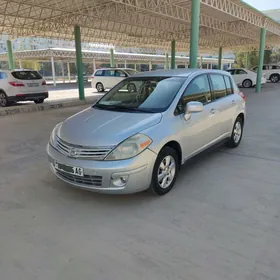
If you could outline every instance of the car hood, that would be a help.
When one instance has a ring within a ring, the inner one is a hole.
[[[66,119],[58,129],[57,134],[61,139],[71,144],[86,146],[115,146],[129,137],[141,131],[157,124],[161,121],[162,115],[161,113],[133,113],[110,111],[92,108],[88,108]]]

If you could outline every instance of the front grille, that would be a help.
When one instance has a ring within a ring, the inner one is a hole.
[[[57,174],[64,179],[71,182],[90,186],[94,186],[101,187],[102,185],[102,176],[97,176],[85,175],[82,177],[71,174],[69,174],[59,170],[56,170]]]
[[[86,147],[70,144],[64,141],[57,136],[56,140],[56,147],[60,152],[69,157],[75,158],[86,159],[98,160],[102,160],[111,152],[113,148],[111,147]]]

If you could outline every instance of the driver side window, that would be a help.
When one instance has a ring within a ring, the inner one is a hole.
[[[200,75],[192,80],[187,87],[177,106],[175,110],[175,115],[178,115],[183,114],[187,103],[193,101],[198,101],[204,104],[211,102],[211,94],[210,87],[207,75]]]

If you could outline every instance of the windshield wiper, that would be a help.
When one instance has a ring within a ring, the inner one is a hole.
[[[118,111],[133,112],[131,111],[136,112],[149,113],[153,113],[153,112],[149,110],[136,107],[130,107],[114,105],[110,105],[96,104],[94,107],[106,110],[114,110]]]

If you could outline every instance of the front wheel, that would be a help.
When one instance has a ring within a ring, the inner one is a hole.
[[[272,83],[276,83],[279,82],[280,78],[279,75],[275,74],[274,74],[272,75],[271,75],[270,79]]]
[[[252,86],[252,81],[248,79],[247,79],[243,81],[242,86],[245,88],[251,88]]]
[[[153,171],[152,180],[150,188],[152,192],[156,195],[163,195],[169,192],[172,188],[174,186],[179,168],[178,156],[175,150],[169,147],[164,147],[159,154],[155,163]]]
[[[231,137],[227,143],[226,142],[226,146],[230,148],[234,148],[238,147],[241,141],[243,134],[243,129],[244,125],[243,121],[241,117],[238,117],[235,122],[233,128]]]
[[[36,104],[39,104],[44,103],[44,99],[36,99],[38,100],[34,100],[35,105]]]

